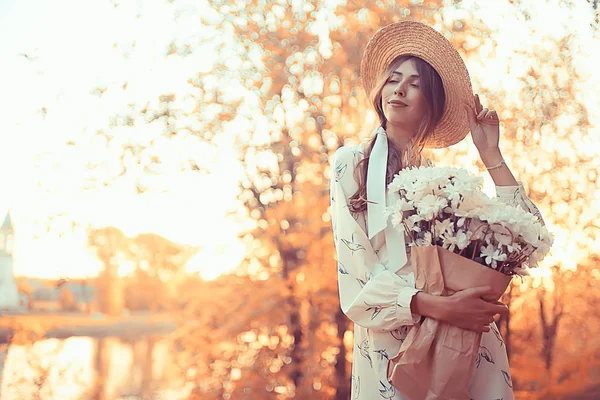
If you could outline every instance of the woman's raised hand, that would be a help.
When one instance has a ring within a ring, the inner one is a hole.
[[[496,111],[482,106],[478,95],[474,95],[475,110],[466,105],[465,108],[473,142],[480,154],[484,155],[490,152],[499,151],[499,129],[500,121]]]

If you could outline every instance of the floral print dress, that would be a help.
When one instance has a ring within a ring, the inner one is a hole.
[[[333,234],[337,253],[338,283],[341,309],[354,323],[354,352],[352,367],[351,400],[372,400],[376,399],[403,400],[402,396],[389,382],[387,376],[388,361],[397,355],[401,345],[411,326],[420,321],[420,316],[411,314],[410,305],[412,298],[416,293],[413,270],[410,260],[410,247],[406,247],[408,261],[403,265],[394,262],[387,249],[384,232],[379,232],[369,241],[367,234],[365,213],[352,213],[348,207],[348,200],[359,188],[353,174],[357,163],[364,158],[366,143],[356,146],[345,146],[338,149],[333,157],[330,193]],[[470,385],[471,400],[493,399],[514,399],[509,365],[505,345],[496,324],[492,322],[490,332],[483,333],[479,351]],[[526,195],[523,186],[520,181],[518,186],[496,186],[497,197],[503,202],[520,207],[536,216],[543,221],[537,208]]]

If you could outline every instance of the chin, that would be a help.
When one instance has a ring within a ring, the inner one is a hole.
[[[410,122],[405,120],[406,119],[398,118],[390,118],[386,116],[386,120],[388,121],[388,124],[400,126],[405,126],[410,125]]]

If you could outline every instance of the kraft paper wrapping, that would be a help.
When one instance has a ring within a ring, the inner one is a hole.
[[[480,344],[481,333],[466,330],[426,317],[422,323],[412,327],[402,345],[398,355],[389,361],[388,367],[390,383],[408,400],[420,400],[447,399],[458,400],[469,399],[469,386]],[[416,288],[433,295],[449,296],[457,291],[478,286],[492,286],[493,295],[484,297],[488,301],[497,301],[502,295],[511,281],[511,277],[437,246],[412,246],[411,251],[411,258],[415,273],[415,284]]]

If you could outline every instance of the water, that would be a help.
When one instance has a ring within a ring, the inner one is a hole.
[[[67,339],[48,339],[25,345],[0,345],[0,399],[6,400],[42,399],[47,400],[112,400],[157,399],[174,400],[187,398],[191,389],[183,380],[176,363],[176,354],[170,341],[164,338],[145,338],[132,341],[116,338],[71,337]]]

